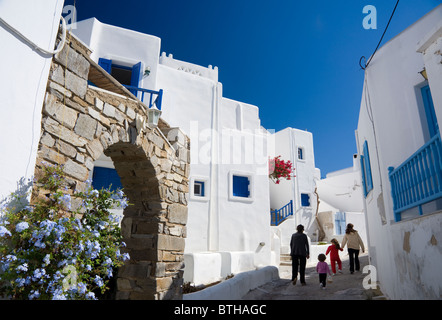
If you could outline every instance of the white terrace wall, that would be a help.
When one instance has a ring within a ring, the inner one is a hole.
[[[18,180],[22,177],[29,178],[33,175],[40,130],[41,112],[52,56],[39,52],[19,38],[0,21],[0,68],[1,72],[0,83],[0,109],[2,114],[0,118],[0,146],[3,156],[0,157],[0,200],[16,190]],[[11,0],[2,0],[0,4],[0,17],[30,40],[48,51],[53,51],[63,5],[63,1],[54,0],[42,1],[25,0],[21,1]]]
[[[440,58],[440,52],[428,51],[432,58],[423,56],[418,50],[424,39],[428,40],[428,35],[435,32],[435,27],[440,26],[442,19],[442,6],[439,6],[379,49],[365,73],[366,84],[363,91],[356,139],[359,155],[364,141],[368,143],[373,184],[373,188],[364,199],[368,235],[370,260],[377,269],[377,275],[382,291],[392,299],[440,299],[442,292],[442,278],[438,269],[442,264],[441,246],[442,240],[442,216],[440,212],[395,222],[394,218],[390,184],[388,176],[388,166],[397,167],[421,147],[428,138],[428,130],[422,110],[423,103],[420,88],[427,83],[419,73],[433,59]],[[434,95],[434,105],[439,125],[442,123],[440,93],[441,82],[440,65],[435,69],[428,70],[430,87]]]

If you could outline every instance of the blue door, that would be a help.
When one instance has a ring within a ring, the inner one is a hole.
[[[335,223],[336,235],[342,235],[345,233],[346,225],[346,213],[344,212],[336,212],[335,217]]]
[[[427,85],[421,89],[424,104],[427,121],[428,126],[430,135],[430,137],[432,137],[438,133],[439,131],[437,120],[434,108],[434,106],[430,89],[431,88]]]
[[[114,169],[102,167],[94,167],[93,173],[92,184],[93,188],[99,190],[103,188],[108,189],[114,191],[118,189],[122,189],[123,187],[121,183],[120,178],[116,170]]]

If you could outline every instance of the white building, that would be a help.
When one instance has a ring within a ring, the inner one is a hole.
[[[269,203],[267,132],[260,127],[259,109],[255,106],[225,98],[222,93],[222,85],[218,80],[218,67],[204,67],[174,59],[171,54],[160,53],[161,40],[153,36],[105,24],[93,18],[78,23],[73,33],[92,50],[91,58],[97,62],[121,83],[135,87],[163,92],[161,117],[172,127],[179,127],[191,140],[191,161],[187,232],[185,255],[185,280],[198,284],[216,281],[232,273],[236,273],[271,264],[271,241]],[[112,166],[108,164],[95,164],[101,166]],[[144,101],[151,96],[146,93]]]
[[[273,134],[274,137],[271,142],[275,144],[272,157],[281,156],[280,160],[289,161],[293,164],[295,178],[289,180],[281,179],[279,184],[270,181],[270,204],[272,211],[278,210],[277,216],[280,220],[291,209],[293,215],[289,215],[286,220],[276,223],[273,218],[273,225],[278,225],[272,227],[276,242],[281,244],[280,250],[282,254],[290,254],[290,247],[289,247],[291,236],[296,230],[296,226],[300,224],[304,225],[305,233],[315,242],[318,227],[315,218],[317,203],[317,198],[315,193],[316,181],[320,179],[320,171],[315,166],[313,139],[312,133],[302,130],[290,128],[286,128]]]
[[[442,274],[439,269],[442,264],[442,217],[441,213],[442,181],[442,146],[438,123],[442,123],[442,6],[436,8],[380,48],[365,71],[365,80],[356,135],[356,140],[362,167],[363,200],[367,222],[370,260],[377,270],[377,277],[383,293],[393,299],[440,299],[442,292]],[[426,73],[425,77],[419,73],[425,69]]]
[[[333,172],[328,173],[325,179],[317,180],[317,191],[320,200],[318,212],[318,215],[325,233],[325,239],[328,241],[335,237],[340,243],[344,235],[347,223],[352,223],[360,235],[364,243],[367,244],[366,228],[364,210],[362,198],[362,186],[361,181],[360,160],[356,153],[353,157],[353,166],[348,168]]]
[[[2,153],[0,160],[0,200],[16,190],[18,181],[22,178],[28,179],[33,176],[41,125],[41,110],[52,58],[51,52],[54,48],[64,1],[49,0],[43,2],[6,0],[0,2],[0,41],[2,49],[0,53],[0,94],[1,98],[0,107],[2,114],[0,118],[0,146]]]

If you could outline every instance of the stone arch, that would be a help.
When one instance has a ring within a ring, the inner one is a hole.
[[[186,233],[189,162],[189,139],[176,128],[172,128],[161,119],[158,128],[145,127],[146,107],[88,57],[89,53],[83,45],[72,38],[52,62],[42,113],[41,136],[37,154],[36,171],[39,170],[42,160],[64,165],[71,192],[84,190],[90,171],[102,153],[111,158],[131,204],[125,209],[122,224],[122,234],[127,245],[125,249],[132,257],[118,272],[116,299],[182,299],[182,289],[184,261],[183,257]],[[121,90],[117,93],[87,85],[87,81],[92,69],[109,88]]]

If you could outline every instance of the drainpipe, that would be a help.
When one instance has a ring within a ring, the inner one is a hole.
[[[219,92],[218,83],[214,83],[212,90],[212,107],[211,130],[211,151],[210,174],[210,182],[211,186],[210,191],[209,218],[208,239],[208,247],[209,251],[219,251],[219,201],[218,197],[219,195],[218,181],[219,175],[218,152],[218,146],[219,134],[218,130],[219,124],[218,106],[219,102]]]
[[[298,178],[298,171],[297,173],[298,167],[297,168],[296,156],[295,158],[294,153],[296,150],[295,139],[293,130],[291,127],[290,132],[290,160],[295,166],[295,173],[296,177],[293,179],[291,184],[292,190],[293,200],[295,207],[294,213],[295,223],[296,227],[299,223],[298,219],[299,203],[298,199],[299,195],[299,186],[297,176]]]

